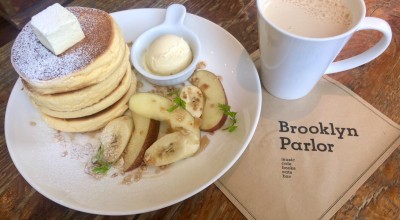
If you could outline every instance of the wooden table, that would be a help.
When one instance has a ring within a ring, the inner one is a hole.
[[[214,184],[188,199],[166,208],[148,213],[133,216],[115,217],[99,216],[83,213],[63,207],[42,196],[28,184],[18,172],[13,164],[7,149],[4,134],[4,116],[8,98],[18,77],[10,62],[10,52],[13,41],[0,48],[0,110],[2,115],[1,119],[0,154],[0,219],[112,219],[116,218],[131,219],[244,219],[243,215],[224,195]],[[356,69],[332,75],[332,77],[342,83],[397,123],[400,123],[400,0],[366,0],[368,16],[381,17],[390,23],[393,31],[393,39],[389,47],[383,55],[371,62]],[[199,15],[216,23],[228,31],[240,41],[249,53],[256,51],[258,47],[257,14],[255,0],[227,0],[223,1],[207,0],[189,1],[185,0],[175,1],[145,1],[141,0],[133,1],[126,0],[114,1],[75,0],[68,5],[91,7],[110,12],[134,8],[165,8],[173,2],[185,5],[188,12]],[[357,192],[338,212],[333,218],[337,219],[366,219],[400,219],[400,149],[398,148],[385,162],[365,183]],[[356,34],[340,55],[340,59],[361,52],[379,38],[379,34],[371,34],[364,31]]]

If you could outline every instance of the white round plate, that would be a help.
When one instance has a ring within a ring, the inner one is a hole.
[[[164,169],[150,168],[142,172],[142,176],[139,181],[133,181],[127,185],[122,183],[126,180],[137,174],[137,170],[123,175],[114,170],[109,170],[109,175],[101,179],[95,179],[84,172],[85,164],[93,153],[93,149],[99,144],[96,133],[72,134],[58,132],[50,128],[42,121],[38,112],[32,105],[24,91],[20,79],[16,83],[9,98],[5,118],[5,133],[8,149],[15,165],[21,174],[33,188],[51,200],[69,208],[89,213],[109,215],[123,215],[147,212],[165,207],[181,201],[197,193],[214,182],[226,172],[237,160],[243,153],[250,141],[255,131],[261,111],[261,87],[257,71],[251,59],[246,51],[236,39],[223,29],[210,21],[188,13],[184,23],[197,34],[202,44],[201,60],[206,62],[206,69],[220,75],[232,110],[237,112],[238,124],[237,130],[232,133],[225,131],[219,130],[213,134],[207,134],[211,143],[202,151],[195,156],[176,163]],[[111,14],[120,26],[127,42],[133,41],[139,34],[163,21],[165,14],[165,9],[134,9]]]

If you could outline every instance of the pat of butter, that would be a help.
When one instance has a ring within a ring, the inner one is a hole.
[[[31,26],[35,34],[39,40],[45,47],[51,51],[56,55],[58,55],[62,53],[80,41],[85,37],[78,20],[72,13],[59,4],[55,3],[47,8],[41,12],[32,17],[31,22]]]

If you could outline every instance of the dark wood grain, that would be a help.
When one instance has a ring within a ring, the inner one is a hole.
[[[9,155],[5,141],[4,126],[1,125],[0,148],[0,215],[0,219],[245,219],[238,209],[231,203],[215,185],[211,185],[194,196],[176,204],[157,211],[129,216],[99,216],[80,212],[63,207],[49,200],[34,190],[21,176],[13,164]],[[334,78],[352,90],[396,123],[400,123],[400,0],[366,0],[367,10],[367,15],[381,17],[390,23],[393,33],[393,39],[388,49],[381,56],[369,63],[355,69],[330,75]],[[185,5],[189,13],[196,14],[212,21],[224,28],[236,38],[250,54],[258,49],[258,40],[256,2],[252,0],[190,0],[171,1],[144,0],[130,1],[126,0],[114,1],[74,0],[69,5],[99,8],[108,12],[112,12],[134,8],[165,8],[172,3],[179,3]],[[332,219],[400,219],[400,149],[397,149],[336,214]],[[12,42],[0,48],[0,111],[2,115],[0,122],[4,125],[4,114],[9,95],[16,80],[17,76],[10,63],[10,53]],[[379,39],[380,35],[375,32],[363,31],[355,34],[337,59],[342,59],[360,53],[373,44]]]
[[[49,6],[55,3],[64,4],[71,0],[0,0],[0,14],[3,18],[7,20],[16,28],[21,29],[30,19],[34,15],[43,10]]]
[[[19,30],[11,24],[4,19],[5,18],[0,17],[0,33],[1,31],[0,38],[0,47],[4,46],[6,44],[10,41],[11,41],[16,37],[19,32]]]

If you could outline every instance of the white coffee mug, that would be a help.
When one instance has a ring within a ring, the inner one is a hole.
[[[351,23],[348,30],[335,36],[323,37],[305,37],[288,32],[268,19],[265,12],[266,5],[270,0],[257,0],[258,17],[259,37],[261,57],[261,81],[266,90],[271,94],[279,98],[291,100],[300,98],[308,94],[321,78],[323,74],[333,73],[346,70],[357,67],[374,59],[382,53],[388,46],[391,40],[392,34],[391,29],[387,22],[381,19],[372,17],[365,17],[366,12],[366,8],[363,0],[354,0],[344,1],[351,13]],[[333,62],[336,57],[355,31],[370,29],[382,32],[383,36],[373,47],[360,54],[344,60]],[[286,14],[282,14],[282,18],[285,16],[290,16]]]

